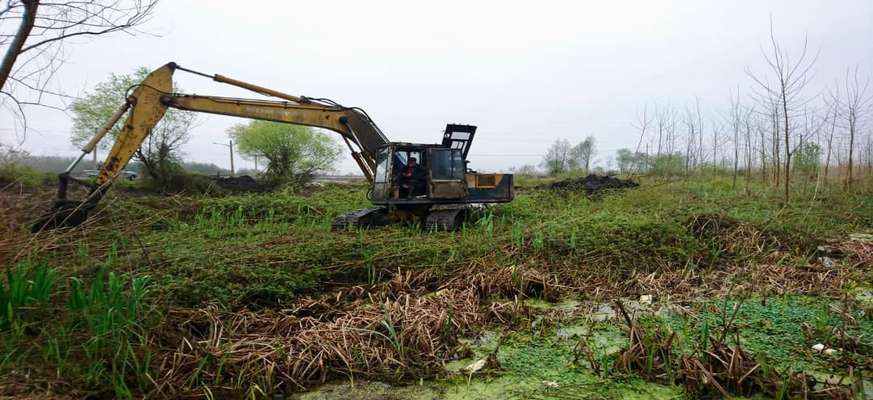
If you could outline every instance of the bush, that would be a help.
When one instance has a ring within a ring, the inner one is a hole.
[[[160,180],[145,177],[143,181],[144,188],[158,193],[169,194],[185,193],[190,194],[210,194],[221,193],[221,189],[210,179],[206,176],[194,174],[190,174],[179,171]]]
[[[13,183],[19,183],[25,186],[34,187],[38,186],[51,185],[55,183],[55,176],[52,174],[38,171],[32,167],[21,164],[17,162],[0,163],[0,185],[4,186]]]

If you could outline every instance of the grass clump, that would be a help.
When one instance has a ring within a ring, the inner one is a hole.
[[[33,316],[33,312],[28,312],[26,308],[32,308],[47,304],[53,292],[56,277],[55,272],[44,264],[34,264],[22,262],[6,271],[6,281],[0,284],[0,330],[12,330],[20,333],[28,318]]]
[[[102,272],[88,285],[77,279],[71,279],[68,287],[63,288],[55,284],[56,271],[44,264],[19,263],[8,275],[0,299],[6,309],[0,327],[0,371],[5,377],[0,383],[15,386],[17,380],[54,382],[59,381],[75,390],[85,389],[97,393],[110,393],[117,398],[133,398],[135,393],[145,393],[151,386],[151,352],[146,333],[152,320],[152,306],[148,305],[148,278],[136,277],[127,284],[113,272]]]

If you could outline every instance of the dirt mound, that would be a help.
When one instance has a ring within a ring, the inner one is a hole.
[[[638,183],[631,180],[623,180],[613,176],[590,174],[583,178],[570,178],[554,182],[545,187],[551,189],[569,190],[584,191],[590,194],[597,193],[604,190],[615,189],[626,189],[638,187]]]
[[[253,177],[246,175],[235,177],[209,177],[216,185],[225,190],[236,193],[241,192],[260,192],[265,190],[264,186],[258,183]]]

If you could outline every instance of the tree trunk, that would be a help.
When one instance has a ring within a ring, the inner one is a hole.
[[[747,196],[750,193],[749,188],[752,172],[752,146],[751,127],[748,121],[748,117],[747,115],[746,124],[745,153],[745,166],[746,170],[745,177],[745,192]]]
[[[827,147],[826,160],[824,168],[823,179],[825,182],[828,180],[830,159],[831,159],[832,145],[835,128],[837,117],[836,111],[833,118],[829,135],[827,143]]]
[[[775,187],[777,188],[780,186],[781,170],[781,161],[779,141],[779,121],[778,108],[774,112],[773,143],[773,159]]]
[[[849,128],[850,139],[849,142],[848,161],[848,165],[846,183],[846,190],[851,190],[853,175],[853,156],[855,133],[855,126],[854,115],[850,115]]]
[[[738,171],[739,159],[739,143],[738,139],[739,121],[735,121],[734,138],[735,156],[734,160],[733,175],[732,189],[735,190],[736,188]]]
[[[762,185],[767,185],[767,175],[766,152],[766,142],[765,131],[759,126],[759,131],[761,138],[760,156],[761,158],[761,171]]]
[[[19,54],[31,32],[35,24],[39,2],[38,0],[22,0],[24,10],[21,23],[0,64],[0,89],[4,89],[6,80],[7,81]]]
[[[789,146],[790,131],[789,126],[789,120],[787,108],[787,98],[784,88],[782,94],[782,101],[784,124],[785,165],[785,173],[784,182],[785,186],[784,195],[784,201],[787,205],[789,201],[790,179],[790,162],[791,152]],[[783,89],[785,86],[783,83]]]

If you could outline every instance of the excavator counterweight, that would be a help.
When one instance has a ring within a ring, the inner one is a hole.
[[[58,192],[52,211],[35,223],[32,228],[35,233],[50,228],[76,226],[85,221],[104,195],[115,178],[120,174],[168,108],[278,122],[326,129],[340,134],[370,185],[370,199],[377,207],[354,211],[338,216],[332,225],[337,229],[352,226],[374,226],[403,221],[418,221],[427,226],[443,229],[455,229],[472,204],[508,202],[513,199],[512,174],[481,174],[469,169],[466,161],[476,126],[448,124],[441,144],[419,144],[389,141],[369,116],[360,108],[343,106],[329,99],[295,96],[220,75],[210,75],[181,67],[171,62],[150,73],[127,97],[118,110],[95,134],[94,138],[83,148],[80,157],[60,174]],[[172,77],[177,69],[282,100],[260,100],[173,93]],[[93,182],[82,181],[71,176],[73,169],[126,114],[125,119],[112,147]],[[70,182],[86,185],[89,189],[89,195],[82,201],[67,200],[67,188]]]

